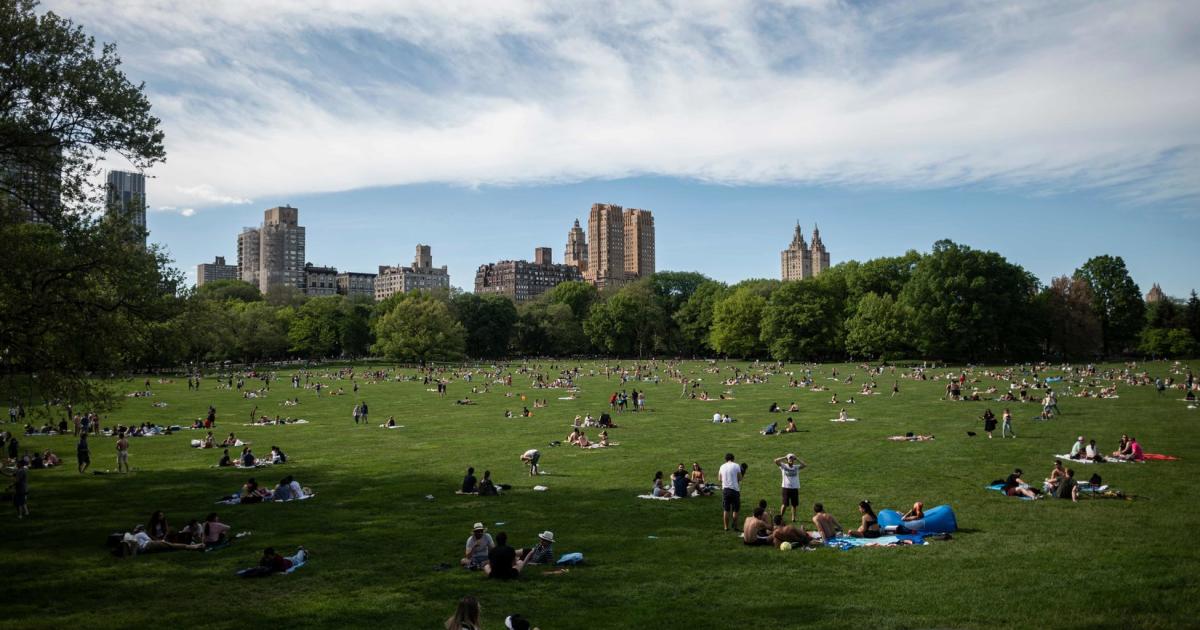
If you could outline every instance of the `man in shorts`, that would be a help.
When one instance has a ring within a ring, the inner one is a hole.
[[[122,431],[116,444],[118,473],[129,473],[129,468],[128,459],[129,443],[125,433]]]
[[[536,449],[530,449],[523,453],[520,459],[530,467],[530,475],[535,476],[539,474],[538,464],[540,460],[540,452]]]
[[[724,530],[728,531],[732,522],[734,529],[738,527],[737,520],[740,507],[740,482],[743,477],[742,467],[734,461],[733,453],[726,453],[725,462],[719,469],[719,473],[723,494],[722,504],[723,508],[723,522]]]
[[[779,514],[782,516],[790,505],[792,512],[791,522],[796,522],[797,518],[796,513],[798,505],[798,491],[799,487],[798,474],[800,470],[806,467],[805,463],[797,458],[794,453],[790,453],[774,460],[775,465],[780,468],[782,476],[781,494],[782,502]]]

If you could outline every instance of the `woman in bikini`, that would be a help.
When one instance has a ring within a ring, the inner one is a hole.
[[[877,538],[880,534],[877,518],[869,502],[865,500],[859,503],[859,509],[862,516],[860,526],[858,529],[847,532],[850,536],[858,538]]]

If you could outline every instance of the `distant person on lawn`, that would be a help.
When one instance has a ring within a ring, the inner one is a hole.
[[[740,482],[743,477],[742,467],[734,461],[735,459],[733,453],[726,453],[725,462],[720,468],[718,473],[722,488],[723,527],[727,532],[731,525],[736,529],[738,514],[740,507]]]
[[[530,449],[523,453],[520,459],[529,466],[530,476],[537,476],[540,472],[538,465],[540,460],[540,452],[536,449]]]
[[[482,570],[488,561],[489,555],[495,544],[490,534],[486,534],[486,529],[482,522],[476,522],[473,527],[472,533],[466,541],[464,555],[460,562],[463,567],[472,570]]]

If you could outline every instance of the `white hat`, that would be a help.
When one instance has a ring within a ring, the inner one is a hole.
[[[479,522],[476,522],[473,527],[473,531],[485,530],[486,529],[483,523]]]
[[[552,531],[547,530],[543,532],[539,535],[539,538],[548,542],[553,543],[555,542],[554,535]]]
[[[793,453],[789,453],[786,455],[786,459],[795,459],[798,457]]]
[[[1084,437],[1082,436],[1078,436],[1077,440],[1080,441],[1084,441]]]

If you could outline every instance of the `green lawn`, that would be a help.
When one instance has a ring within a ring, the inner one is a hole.
[[[547,445],[565,437],[574,414],[599,414],[621,382],[601,375],[580,378],[581,398],[559,402],[560,390],[535,390],[521,373],[467,407],[452,404],[472,386],[456,379],[443,400],[418,382],[363,384],[357,398],[369,401],[371,427],[352,424],[353,396],[322,396],[290,388],[285,370],[266,400],[246,400],[206,378],[202,392],[189,392],[183,379],[153,386],[154,398],[130,399],[104,422],[190,422],[212,404],[218,409],[218,438],[233,430],[263,454],[276,443],[293,459],[288,465],[255,472],[271,485],[287,473],[319,492],[314,500],[284,504],[214,506],[248,477],[244,471],[212,468],[220,453],[187,447],[198,432],[132,440],[132,475],[78,475],[72,436],[20,438],[25,448],[53,448],[66,465],[30,474],[32,519],[17,521],[10,510],[0,522],[4,615],[12,627],[358,626],[439,628],[463,594],[476,594],[483,604],[485,628],[503,628],[503,615],[520,611],[545,630],[561,628],[902,627],[1176,627],[1194,625],[1200,610],[1197,546],[1188,537],[1197,515],[1200,410],[1187,410],[1178,389],[1161,397],[1150,387],[1121,386],[1116,400],[1061,398],[1062,417],[1046,423],[1032,423],[1037,405],[1012,403],[1018,440],[985,439],[978,417],[988,405],[999,415],[1005,404],[941,401],[944,382],[901,380],[901,396],[889,398],[893,376],[878,377],[880,396],[861,397],[850,410],[859,423],[834,424],[830,394],[788,389],[783,375],[759,385],[718,386],[718,376],[691,362],[682,367],[714,394],[732,388],[735,402],[681,400],[679,383],[646,384],[650,413],[616,415],[615,448],[587,450]],[[643,501],[655,470],[671,471],[678,462],[700,461],[712,480],[726,450],[749,464],[742,501],[778,503],[779,475],[770,460],[793,450],[810,465],[801,475],[802,515],[817,500],[845,524],[856,520],[856,502],[867,497],[879,508],[950,503],[962,529],[952,540],[917,547],[782,552],[744,546],[721,526],[719,498]],[[1140,500],[1020,501],[983,489],[1018,465],[1039,481],[1080,433],[1111,451],[1122,431],[1135,435],[1148,451],[1178,455],[1181,461],[1076,466],[1084,479],[1094,471]],[[474,521],[508,532],[513,546],[528,546],[542,529],[556,532],[556,553],[582,551],[587,563],[558,576],[533,571],[515,583],[494,583],[456,566]],[[254,532],[225,550],[114,558],[104,546],[106,534],[131,528],[160,508],[176,527],[216,509],[235,530]],[[310,564],[290,576],[246,581],[233,571],[253,564],[266,544],[288,550],[301,543],[314,553]],[[488,499],[453,494],[468,465],[514,487],[507,495]],[[253,406],[266,413],[306,417],[307,426],[243,427]],[[857,373],[853,386],[826,380],[832,365],[816,368],[817,380],[845,399],[865,380],[860,370],[842,364],[841,375]],[[94,470],[116,469],[112,437],[92,440]],[[547,476],[532,480],[518,458],[526,448],[540,447]],[[795,416],[802,432],[777,438],[758,435],[764,424]],[[535,397],[551,399],[533,418],[503,418]],[[908,431],[934,433],[933,443],[894,443],[883,438]],[[769,403],[799,403],[799,414],[767,415]],[[736,424],[714,425],[707,420],[716,409],[740,418]],[[1146,365],[1152,375],[1170,376],[1170,364]],[[351,390],[320,368],[321,382]],[[404,429],[376,428],[390,414]],[[301,406],[282,407],[283,398],[299,395]],[[121,383],[122,391],[141,389],[139,379]],[[1003,383],[984,377],[979,387]]]

